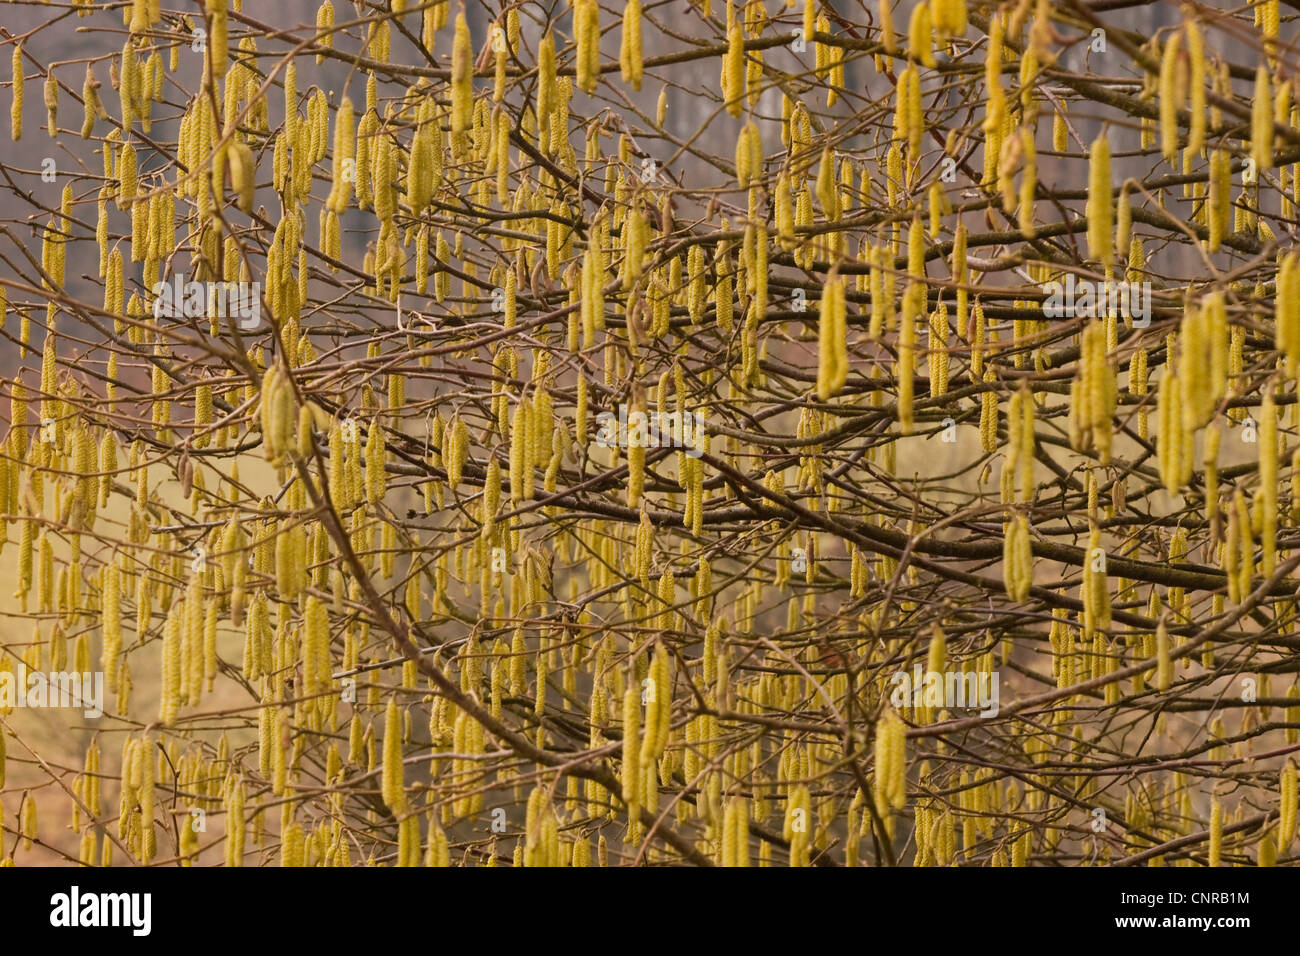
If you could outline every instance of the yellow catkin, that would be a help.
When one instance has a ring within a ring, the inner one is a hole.
[[[1181,64],[1180,56],[1181,34],[1176,32],[1171,35],[1162,52],[1159,76],[1159,119],[1162,156],[1172,164],[1178,155],[1178,113],[1184,106],[1183,98],[1185,93],[1184,83],[1180,82]]]
[[[1021,135],[1022,161],[1022,169],[1019,193],[1016,200],[1018,226],[1028,239],[1037,235],[1037,229],[1035,222],[1035,196],[1037,185],[1037,161],[1036,148],[1032,134]]]
[[[1103,321],[1093,321],[1084,330],[1081,343],[1079,371],[1071,398],[1071,412],[1074,424],[1085,445],[1094,449],[1102,464],[1109,462],[1113,433],[1113,421],[1117,398],[1116,374],[1108,359],[1106,327]]]
[[[902,810],[906,804],[906,726],[896,712],[890,708],[877,723],[875,747],[875,781],[877,805],[880,810]]]
[[[1003,569],[1005,589],[1008,596],[1014,603],[1023,603],[1028,600],[1032,583],[1032,554],[1029,528],[1027,518],[1022,514],[1017,514],[1011,520],[1006,530],[1004,540]]]
[[[620,57],[621,76],[624,82],[629,84],[637,91],[641,90],[642,80],[642,6],[640,0],[628,0],[623,11]]]
[[[175,722],[179,709],[182,693],[182,682],[181,673],[183,648],[182,618],[177,606],[173,605],[164,623],[161,674],[161,686],[159,702],[159,722],[166,726],[172,726]]]
[[[228,11],[227,0],[206,0],[205,4],[211,23],[211,29],[208,41],[209,58],[213,75],[219,79],[226,75],[228,64]],[[124,121],[124,126],[129,124]]]
[[[12,55],[12,65],[11,88],[12,95],[11,118],[11,138],[16,142],[21,139],[23,124],[24,90],[24,77],[23,50],[22,45],[15,43]]]
[[[1121,186],[1115,213],[1115,236],[1114,247],[1116,256],[1122,256],[1131,247],[1132,227],[1132,204],[1130,198],[1129,182],[1125,181]]]
[[[942,303],[930,314],[929,341],[929,378],[931,399],[945,395],[948,391],[950,359],[948,341],[950,329],[946,304]]]
[[[323,693],[328,690],[330,682],[330,639],[328,613],[324,602],[314,596],[308,598],[304,616],[303,665],[304,692],[309,696]]]
[[[627,446],[628,475],[627,488],[627,507],[635,508],[639,505],[644,491],[646,454],[646,441],[642,438],[629,434]],[[636,414],[644,421],[645,410],[643,397],[639,397],[629,410],[629,423]],[[629,425],[629,433],[634,430]]]
[[[1297,827],[1297,807],[1300,802],[1300,789],[1297,784],[1297,770],[1295,764],[1288,760],[1280,773],[1279,784],[1280,801],[1279,806],[1279,817],[1277,831],[1279,852],[1286,852],[1295,838]]]
[[[53,70],[49,70],[44,83],[44,104],[47,111],[47,126],[49,135],[52,139],[57,137],[58,129],[57,121],[59,94],[59,85]]]
[[[1186,149],[1193,155],[1198,155],[1204,150],[1206,126],[1208,114],[1205,85],[1206,81],[1206,61],[1204,49],[1204,38],[1199,22],[1193,18],[1185,23],[1188,57],[1188,87],[1190,99],[1189,110],[1190,115],[1188,137]]]
[[[1089,182],[1087,206],[1087,214],[1089,258],[1109,266],[1112,260],[1114,249],[1114,211],[1109,140],[1104,130],[1092,144],[1089,155]]]
[[[1084,558],[1084,579],[1081,589],[1084,608],[1082,633],[1085,642],[1093,640],[1097,635],[1105,635],[1111,625],[1111,606],[1107,587],[1106,554],[1101,545],[1100,530],[1094,527],[1090,535]]]
[[[1022,388],[1011,396],[1008,413],[1008,425],[1009,453],[1006,467],[1012,474],[1013,485],[1020,490],[1015,500],[1026,502],[1032,501],[1034,490],[1033,476],[1035,435],[1034,414],[1035,407],[1031,392]]]
[[[472,40],[463,8],[455,21],[452,56],[451,81],[451,129],[454,134],[462,133],[471,127],[473,111],[473,78],[474,70]]]
[[[1280,258],[1276,283],[1274,337],[1274,346],[1286,356],[1288,374],[1294,376],[1300,365],[1300,259],[1293,253],[1287,253]]]
[[[119,209],[129,211],[134,203],[137,192],[138,181],[137,174],[137,154],[134,146],[128,143],[121,148],[119,155],[117,173],[119,182],[116,200]]]
[[[744,797],[737,796],[730,799],[724,809],[722,832],[721,863],[726,867],[746,867],[750,865],[748,825],[749,821],[748,802]]]
[[[246,143],[236,142],[231,144],[227,154],[227,159],[231,172],[232,188],[236,195],[238,208],[245,213],[252,213],[255,189],[256,166],[252,149]]]
[[[919,75],[914,62],[900,75],[898,87],[898,103],[896,108],[895,129],[895,136],[907,144],[909,160],[913,164],[919,159],[924,141],[925,131]]]
[[[1209,166],[1209,191],[1207,216],[1209,233],[1207,247],[1209,252],[1216,252],[1220,249],[1223,239],[1231,230],[1231,156],[1225,149],[1214,149],[1210,151]]]
[[[839,393],[846,381],[848,372],[846,305],[843,279],[833,270],[823,289],[819,322],[819,357],[817,389],[819,399],[825,401]]]
[[[404,787],[404,770],[402,762],[402,716],[395,699],[389,698],[385,714],[385,725],[383,743],[383,762],[381,778],[381,794],[385,804],[399,817],[407,811],[407,799]]]
[[[743,127],[737,139],[735,154],[736,176],[738,185],[742,188],[748,188],[752,178],[761,173],[761,142],[756,142],[759,134],[756,127],[751,121]]]
[[[272,464],[279,467],[294,448],[297,419],[296,399],[286,370],[277,362],[269,368],[263,378],[260,410],[263,440],[267,457]]]
[[[350,98],[344,96],[335,113],[335,133],[333,149],[333,169],[330,192],[326,200],[326,208],[336,215],[341,213],[347,208],[352,196],[356,175],[347,175],[348,164],[352,163],[355,170],[356,156],[356,139],[353,128],[354,112]]]
[[[987,369],[984,375],[984,380],[988,387],[981,394],[981,412],[980,425],[981,447],[986,454],[992,454],[997,450],[998,393],[994,386],[995,380],[992,375],[992,369]]]
[[[1264,868],[1276,866],[1277,856],[1277,842],[1275,833],[1269,832],[1262,837],[1259,844],[1257,866]]]
[[[933,47],[934,41],[934,33],[930,2],[919,3],[913,8],[909,21],[909,42],[908,53],[909,57],[927,67],[934,68],[936,64]]]
[[[387,485],[387,443],[381,426],[375,421],[368,430],[365,448],[365,489],[366,499],[370,504],[375,505],[382,501],[386,493]]]
[[[1208,852],[1208,866],[1213,867],[1221,866],[1224,817],[1221,801],[1216,794],[1211,800],[1211,809],[1209,827]]]
[[[333,28],[335,20],[335,13],[332,0],[324,0],[318,8],[316,16],[316,44],[326,49],[331,49],[333,45]],[[324,55],[318,53],[316,57],[317,65],[325,59]]]
[[[1253,4],[1256,20],[1256,24],[1264,38],[1264,45],[1270,67],[1276,68],[1277,62],[1277,43],[1280,21],[1279,0],[1261,0]]]
[[[924,299],[926,286],[919,282],[911,282],[904,294],[898,342],[897,380],[898,398],[898,417],[901,434],[911,434],[914,422],[913,400],[914,396],[914,379],[916,364],[916,325],[918,310],[917,298]]]
[[[18,832],[22,839],[22,845],[25,850],[30,850],[38,835],[38,821],[37,800],[29,793],[25,793],[23,799]]]
[[[1156,687],[1160,692],[1168,691],[1172,676],[1172,662],[1170,656],[1170,644],[1167,627],[1163,616],[1157,625],[1156,638],[1157,665],[1156,676]]]
[[[1257,500],[1261,510],[1260,530],[1261,560],[1261,572],[1268,577],[1276,569],[1279,479],[1278,444],[1278,419],[1276,406],[1271,393],[1266,393],[1261,407],[1257,441],[1259,453],[1259,496]]]
[[[801,783],[794,787],[789,797],[783,837],[790,842],[789,859],[791,867],[801,867],[809,865],[809,855],[811,817],[811,796],[807,785]]]
[[[599,11],[597,0],[575,0],[573,7],[574,13],[574,33],[577,47],[576,56],[576,75],[578,88],[590,95],[595,91],[599,77],[600,40]]]
[[[962,36],[966,32],[968,20],[967,0],[936,0],[933,19],[936,31],[940,38],[945,39]]]
[[[641,763],[639,758],[641,742],[640,728],[641,708],[641,689],[637,682],[629,680],[623,702],[623,753],[621,779],[623,799],[628,808],[628,816],[630,821],[637,819],[641,793],[640,770]]]
[[[1269,70],[1262,62],[1257,68],[1252,106],[1251,131],[1251,156],[1256,166],[1256,174],[1260,175],[1273,166],[1274,113]]]
[[[1004,129],[1008,124],[1008,110],[1005,93],[1001,81],[1001,73],[1004,65],[1003,46],[1004,17],[994,16],[992,22],[984,62],[988,105],[982,125],[987,138],[985,146],[983,184],[990,184],[994,177],[1004,138]]]
[[[542,39],[538,49],[538,73],[536,111],[541,127],[541,131],[545,131],[556,109],[556,100],[558,89],[555,42],[553,33],[548,32]],[[550,136],[544,138],[549,145]]]
[[[1236,564],[1236,595],[1234,602],[1244,600],[1251,592],[1255,570],[1254,559],[1254,544],[1253,525],[1248,504],[1243,492],[1239,488],[1234,495],[1234,510],[1236,521],[1236,541],[1237,545]]]
[[[894,28],[893,21],[892,0],[880,0],[878,11],[879,15],[879,35],[880,41],[886,53],[892,56],[897,52],[897,35]]]
[[[743,27],[737,18],[728,27],[728,47],[723,59],[721,79],[721,86],[727,112],[738,118],[743,113],[745,88],[745,55]]]
[[[108,564],[104,570],[102,622],[103,626],[103,642],[101,658],[101,665],[105,673],[107,686],[112,693],[117,691],[118,660],[121,652],[122,642],[122,616],[121,612],[122,586],[120,570],[116,564]]]
[[[655,767],[665,748],[669,737],[672,694],[669,665],[666,651],[659,645],[652,659],[648,675],[643,685],[644,713],[639,754],[642,773],[652,774],[657,772]]]

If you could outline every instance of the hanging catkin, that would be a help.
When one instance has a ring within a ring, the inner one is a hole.
[[[401,817],[407,809],[407,799],[404,787],[404,772],[402,754],[402,716],[395,699],[390,697],[386,708],[383,740],[382,797],[384,802],[395,815]]]
[[[1095,260],[1108,267],[1111,263],[1114,251],[1114,206],[1112,188],[1110,146],[1107,134],[1104,130],[1093,142],[1089,152],[1089,174],[1087,212],[1089,258]]]
[[[1276,569],[1277,549],[1279,476],[1278,449],[1278,415],[1273,395],[1266,391],[1261,408],[1257,442],[1259,454],[1259,479],[1260,485],[1258,501],[1260,512],[1261,573],[1268,577]]]
[[[472,124],[473,102],[473,79],[474,71],[472,41],[468,24],[462,8],[455,21],[452,55],[451,82],[451,129],[454,134],[459,134],[469,129]]]
[[[1267,67],[1261,63],[1257,69],[1252,103],[1251,126],[1251,157],[1255,165],[1257,177],[1273,167],[1274,116],[1270,77]]]
[[[16,142],[21,139],[23,124],[24,86],[24,76],[23,49],[21,44],[15,43],[12,56],[11,90],[12,94],[11,117],[11,138]]]
[[[44,104],[47,111],[47,129],[51,139],[57,138],[58,130],[57,121],[59,93],[59,87],[57,79],[52,69],[47,72],[44,84]]]
[[[623,12],[620,54],[620,64],[622,81],[631,85],[633,89],[639,91],[642,84],[642,20],[641,0],[628,0]]]
[[[907,800],[906,773],[906,726],[894,710],[888,709],[877,723],[875,747],[875,798],[879,810],[903,810]]]
[[[595,92],[599,76],[600,43],[599,8],[596,0],[574,0],[573,8],[574,28],[574,35],[576,42],[576,70],[578,87],[589,95]]]
[[[1183,109],[1186,89],[1185,76],[1180,56],[1181,34],[1174,31],[1162,51],[1159,76],[1159,108],[1161,151],[1166,161],[1174,163],[1178,152],[1178,112]]]
[[[337,215],[346,209],[352,196],[356,162],[353,107],[350,98],[344,96],[335,114],[335,133],[333,147],[333,167],[330,192],[326,202],[327,209]]]
[[[1297,784],[1297,772],[1295,764],[1288,758],[1280,774],[1279,785],[1280,798],[1279,817],[1277,828],[1279,851],[1284,852],[1288,850],[1295,837],[1297,826],[1297,807],[1300,802],[1300,789]]]
[[[1188,19],[1184,25],[1187,41],[1188,63],[1189,117],[1188,138],[1186,148],[1189,153],[1197,155],[1203,153],[1208,115],[1206,91],[1206,61],[1204,47],[1204,38],[1199,22],[1195,19]]]
[[[846,309],[845,292],[843,280],[833,269],[823,289],[819,321],[819,357],[817,387],[818,396],[823,402],[838,394],[845,384],[848,371]]]
[[[1033,577],[1031,544],[1028,520],[1023,514],[1017,514],[1011,520],[1006,528],[1004,540],[1003,567],[1005,589],[1008,597],[1015,603],[1023,603],[1028,600]]]

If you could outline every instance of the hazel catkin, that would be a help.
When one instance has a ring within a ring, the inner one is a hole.
[[[12,95],[11,116],[11,138],[15,143],[21,139],[23,126],[24,80],[23,48],[21,44],[15,43],[12,56],[11,91]]]
[[[817,387],[818,396],[823,402],[839,393],[846,381],[848,372],[846,308],[844,281],[833,272],[823,289],[819,321],[819,357]]]

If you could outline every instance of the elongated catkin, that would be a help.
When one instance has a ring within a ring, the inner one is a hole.
[[[23,49],[21,44],[15,43],[12,56],[11,90],[12,94],[11,115],[11,139],[16,142],[21,139],[23,126],[24,90],[24,72]]]
[[[1262,62],[1257,68],[1252,106],[1251,131],[1251,156],[1256,166],[1257,175],[1273,167],[1273,150],[1274,128],[1273,103],[1269,71]]]
[[[641,0],[627,0],[623,13],[620,58],[621,75],[624,82],[630,84],[634,90],[641,90],[643,69],[642,52],[641,21],[642,17]]]
[[[846,381],[848,372],[846,309],[844,282],[841,277],[832,273],[823,289],[819,322],[819,358],[817,388],[818,396],[823,402],[839,393]]]
[[[1099,261],[1105,266],[1110,266],[1114,250],[1114,206],[1112,188],[1110,146],[1107,134],[1103,131],[1094,141],[1089,151],[1089,176],[1087,210],[1089,258]]]
[[[473,108],[473,77],[474,71],[472,41],[466,17],[462,9],[456,19],[453,42],[451,81],[451,129],[454,134],[462,133],[471,127]]]

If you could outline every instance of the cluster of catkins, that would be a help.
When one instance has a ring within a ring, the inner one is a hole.
[[[1286,864],[1297,860],[1296,524],[1300,519],[1300,260],[1287,244],[1300,196],[1300,108],[1276,0],[1215,12],[1188,7],[1149,36],[1050,1],[875,0],[855,25],[820,0],[704,0],[664,5],[384,3],[344,10],[324,0],[313,25],[267,31],[234,0],[179,12],[139,0],[112,9],[90,2],[11,42],[11,137],[25,149],[24,85],[40,80],[48,135],[62,147],[51,187],[16,157],[0,160],[14,202],[30,203],[30,249],[0,253],[0,331],[13,345],[0,464],[0,543],[16,563],[12,627],[0,647],[0,690],[24,672],[103,673],[104,715],[79,729],[76,760],[46,759],[40,712],[0,699],[0,854],[9,866],[51,849],[87,865],[781,865]],[[43,54],[74,28],[113,44],[70,67]],[[1091,296],[1052,314],[1048,286]]]

